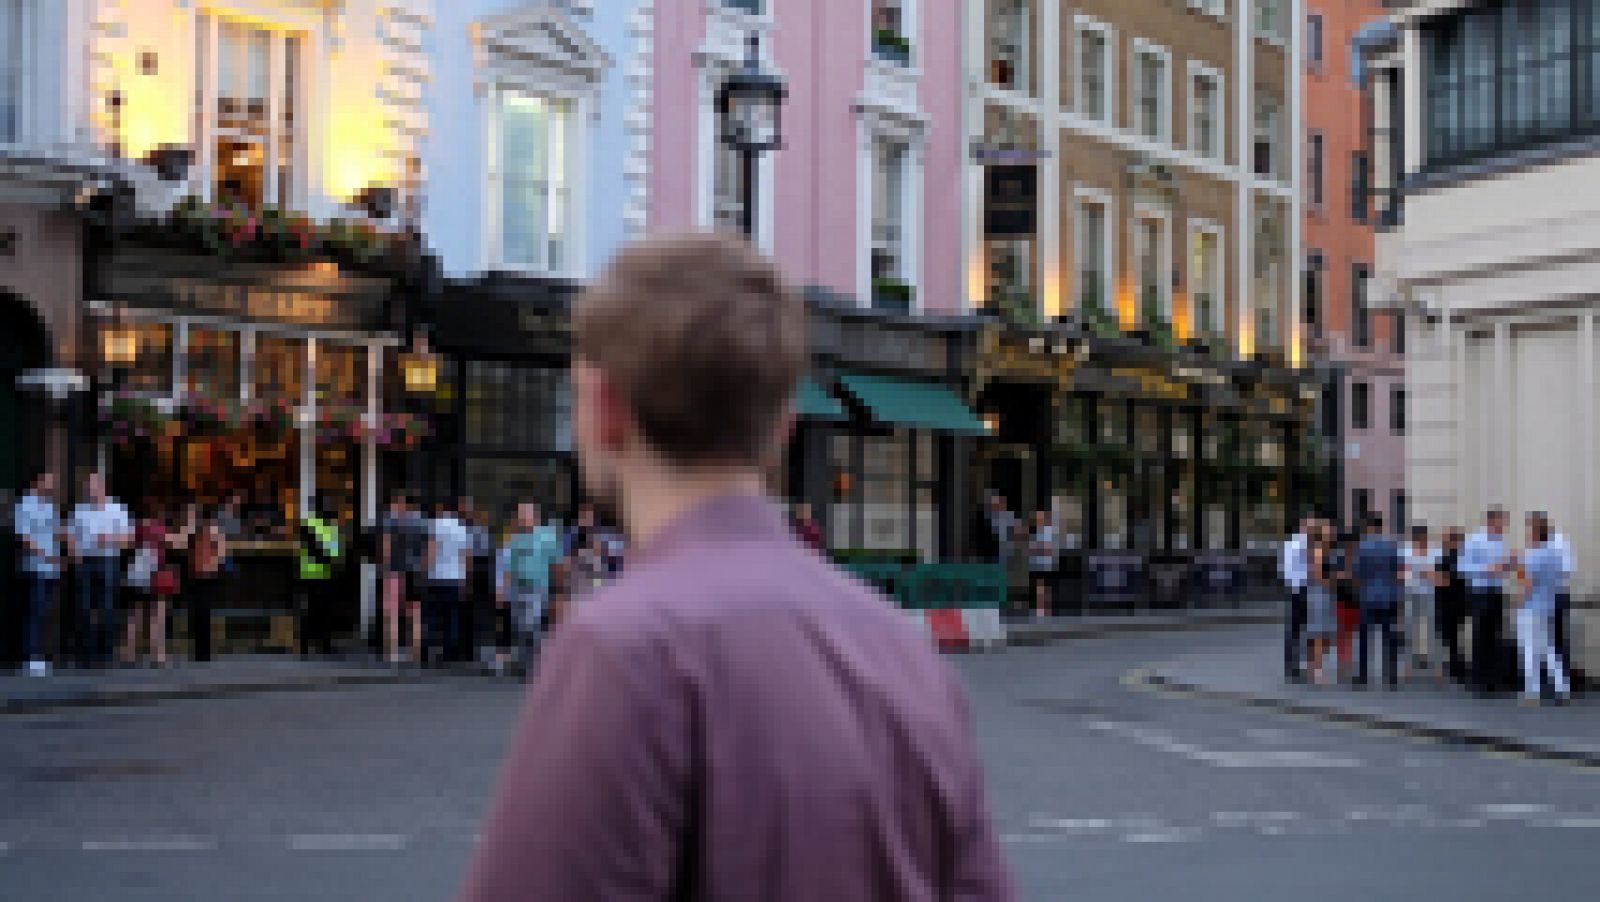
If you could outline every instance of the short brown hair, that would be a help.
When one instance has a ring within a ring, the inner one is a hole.
[[[622,250],[599,281],[579,298],[573,316],[573,354],[598,367],[614,380],[651,445],[669,460],[678,464],[755,463],[766,451],[773,432],[790,403],[807,358],[805,305],[773,266],[742,240],[707,234],[652,239]]]

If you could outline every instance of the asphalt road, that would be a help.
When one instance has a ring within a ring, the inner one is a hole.
[[[1273,654],[1271,631],[1240,629],[1109,638],[950,659],[969,679],[990,776],[992,803],[1025,899],[1187,900],[1594,899],[1600,880],[1600,773],[1148,693],[1124,686],[1127,671],[1194,648]],[[0,718],[0,900],[439,900],[449,898],[471,849],[479,815],[520,697],[518,686],[450,678],[436,683]]]

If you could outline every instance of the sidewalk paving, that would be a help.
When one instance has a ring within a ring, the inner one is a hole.
[[[1393,692],[1374,686],[1361,691],[1349,687],[1290,685],[1282,677],[1281,643],[1263,644],[1258,653],[1193,655],[1147,668],[1136,677],[1150,687],[1371,728],[1394,731],[1421,738],[1472,745],[1494,751],[1600,767],[1600,695],[1581,696],[1565,707],[1518,705],[1513,695],[1480,700],[1458,686],[1423,677],[1404,682]]]
[[[1057,616],[1006,620],[1006,645],[1035,645],[1070,639],[1087,638],[1109,634],[1198,629],[1281,622],[1284,606],[1280,603],[1250,603],[1237,608],[1196,609],[1171,611],[1149,611],[1125,614]]]
[[[412,669],[397,669],[366,662],[330,660],[301,660],[288,656],[230,656],[203,664],[180,661],[166,669],[63,670],[41,678],[12,673],[0,677],[0,714],[36,713],[65,708],[101,707],[172,700],[403,682],[421,679],[425,673]]]

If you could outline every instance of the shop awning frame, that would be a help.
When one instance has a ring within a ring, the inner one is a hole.
[[[802,378],[795,397],[795,415],[804,421],[841,422],[848,420],[848,414],[843,405],[810,376]]]
[[[874,420],[884,425],[978,437],[990,436],[989,428],[951,388],[938,383],[845,371],[838,376],[839,385],[869,413]]]

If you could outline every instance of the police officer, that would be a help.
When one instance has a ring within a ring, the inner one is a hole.
[[[312,506],[303,512],[297,533],[298,553],[297,602],[300,625],[299,650],[302,657],[313,653],[330,654],[332,650],[332,624],[336,577],[342,551],[338,523],[328,510],[329,502],[325,496],[317,495]]]

